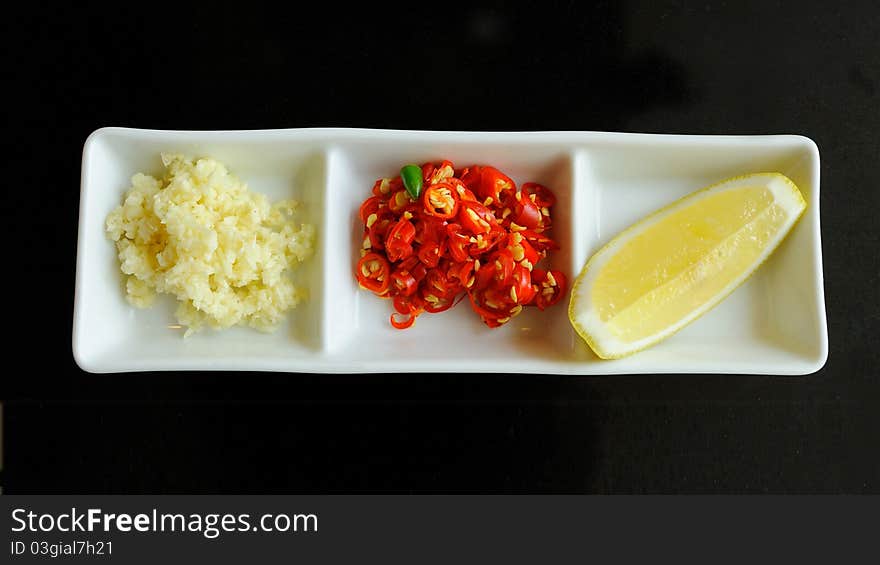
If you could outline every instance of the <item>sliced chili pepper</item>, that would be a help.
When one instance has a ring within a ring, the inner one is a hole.
[[[528,182],[530,183],[524,183],[521,188],[522,192],[526,193],[539,208],[550,208],[555,205],[556,201],[555,195],[547,188],[541,184]]]
[[[459,262],[453,261],[445,257],[440,263],[437,268],[444,272],[450,284],[462,286],[466,279],[462,280],[462,272],[466,269],[469,262]]]
[[[422,198],[425,211],[430,215],[438,218],[447,220],[455,217],[459,208],[459,195],[456,189],[452,184],[444,182],[438,182],[431,185],[425,190]]]
[[[521,236],[525,238],[535,250],[540,252],[542,251],[559,249],[558,244],[552,239],[544,235],[533,230],[524,230],[519,232]]]
[[[441,252],[445,243],[442,246],[436,242],[425,242],[420,247],[417,255],[420,261],[428,267],[437,267],[441,257]]]
[[[516,301],[510,290],[512,285],[506,284],[493,284],[483,291],[483,302],[484,306],[502,316],[507,315],[512,307],[516,305]]]
[[[502,193],[515,191],[515,183],[508,177],[495,168],[490,166],[484,166],[481,171],[479,184],[476,193],[481,199],[491,198],[495,202],[501,202],[503,198]]]
[[[477,292],[468,292],[468,298],[471,304],[472,309],[478,314],[483,322],[491,328],[498,327],[503,324],[498,323],[497,320],[502,317],[501,315],[484,308],[480,303]]]
[[[381,206],[382,206],[383,202],[381,198],[377,196],[369,198],[363,202],[359,209],[359,216],[362,222],[366,224],[370,215],[378,213]]]
[[[434,163],[429,162],[421,165],[422,177],[425,184],[428,184],[436,168]]]
[[[391,274],[392,285],[396,292],[403,296],[409,296],[415,293],[418,287],[418,283],[414,277],[409,271],[398,269]]]
[[[461,181],[467,188],[473,192],[478,192],[482,181],[482,173],[483,167],[476,165],[475,166],[467,167],[462,170],[460,176]]]
[[[417,317],[416,315],[412,314],[409,315],[401,321],[398,321],[397,318],[401,314],[395,312],[390,315],[390,323],[395,329],[402,330],[412,327]]]
[[[418,257],[416,255],[412,255],[396,264],[398,269],[402,269],[412,271],[419,263]]]
[[[457,275],[459,279],[461,286],[465,288],[470,288],[475,281],[474,272],[474,268],[477,263],[476,261],[467,261],[462,263]]]
[[[378,197],[387,200],[393,192],[404,187],[399,176],[394,178],[381,178],[376,181],[371,192]]]
[[[391,241],[386,241],[385,250],[387,256],[390,261],[395,262],[413,255],[414,250],[412,245],[398,240],[389,240]]]
[[[371,243],[372,250],[383,250],[385,237],[392,221],[390,217],[384,217],[376,220],[371,223],[367,221],[368,229],[368,233]]]
[[[462,201],[477,202],[477,198],[475,194],[462,183],[456,179],[450,179],[450,183],[455,187],[457,192],[459,196],[459,200]]]
[[[403,213],[412,202],[412,200],[406,190],[396,190],[391,196],[388,202],[388,206],[392,213],[399,215]]]
[[[448,310],[456,304],[454,297],[452,298],[438,298],[436,302],[432,302],[426,301],[425,307],[425,311],[433,314],[442,312]]]
[[[455,261],[464,261],[470,259],[468,248],[470,244],[469,237],[464,233],[461,224],[451,223],[446,226],[446,230],[448,235],[448,249],[450,254]]]
[[[461,288],[460,284],[457,278],[450,280],[446,274],[445,269],[436,268],[428,271],[421,293],[425,310],[431,313],[435,313],[448,309],[454,304],[455,298]]]
[[[481,234],[489,232],[498,223],[494,215],[490,209],[476,202],[462,201],[459,207],[459,211],[457,217],[459,222],[464,229],[474,234]]]
[[[379,295],[384,294],[388,291],[391,282],[390,273],[390,266],[387,260],[382,256],[377,253],[371,252],[363,256],[359,261],[356,268],[357,279],[360,285],[366,289]]]
[[[414,226],[407,218],[401,218],[394,226],[389,229],[385,237],[384,247],[389,260],[396,261],[409,257],[414,252],[411,243],[414,240],[416,231]]]
[[[468,295],[473,310],[479,314],[483,322],[488,326],[492,328],[498,327],[509,321],[510,317],[509,309],[505,310],[504,305],[509,304],[509,300],[499,296],[497,290],[490,288],[469,292]]]
[[[535,266],[557,243],[544,233],[552,226],[549,208],[555,204],[555,197],[549,189],[537,183],[525,183],[519,192],[511,179],[492,166],[471,166],[457,172],[450,161],[403,167],[400,176],[376,180],[372,196],[363,202],[357,214],[365,227],[362,257],[357,266],[358,282],[382,297],[393,299],[394,313],[390,319],[391,326],[401,329],[410,328],[420,314],[446,311],[467,296],[472,308],[488,327],[499,327],[519,313],[525,305],[535,305],[542,309],[558,302],[565,293],[565,277],[557,271],[548,272]]]
[[[521,232],[517,232],[509,235],[507,248],[510,250],[515,261],[519,263],[528,265],[529,270],[539,261],[541,257],[538,253],[521,234]]]
[[[427,181],[431,184],[439,183],[446,179],[453,177],[454,173],[454,168],[453,163],[447,160],[444,160],[439,167],[432,171]]]
[[[530,303],[535,296],[536,290],[532,283],[530,271],[521,265],[517,265],[512,275],[513,285],[517,298],[516,303],[523,305]]]
[[[423,289],[421,295],[423,299],[427,300],[429,296],[435,296],[446,297],[449,293],[451,288],[447,277],[445,273],[440,269],[434,268],[428,270]]]
[[[523,239],[518,243],[523,249],[523,259],[533,266],[541,259],[541,257],[528,241],[527,239]]]
[[[446,228],[446,224],[443,220],[427,215],[421,215],[413,219],[414,224],[416,228],[416,234],[415,241],[421,244],[430,242],[437,243],[444,241],[447,237]]]
[[[401,218],[388,232],[387,236],[387,240],[398,240],[406,243],[410,243],[414,240],[416,233],[415,227],[412,222],[405,218]]]
[[[422,309],[422,303],[420,297],[416,294],[408,296],[399,295],[395,296],[392,303],[395,310],[402,315],[414,314],[418,315]]]
[[[503,229],[499,227],[494,227],[490,232],[483,234],[479,234],[474,237],[475,242],[469,247],[469,251],[470,255],[476,257],[485,255],[494,249],[507,239],[507,232]]]
[[[453,186],[460,197],[466,197],[463,199],[468,199],[472,201],[476,201],[476,197],[466,186],[459,178],[451,177],[443,180],[443,182]]]
[[[492,263],[487,262],[480,265],[475,271],[475,281],[471,288],[474,290],[481,290],[489,286],[496,272],[496,266]]]
[[[518,200],[515,209],[515,214],[513,220],[516,224],[520,225],[526,228],[532,229],[538,227],[541,223],[543,218],[540,209],[529,197],[525,192],[520,192]]]
[[[427,267],[423,263],[419,263],[412,269],[412,273],[416,280],[420,282],[426,277],[427,271]]]
[[[510,280],[516,265],[512,253],[509,249],[502,249],[490,255],[488,264],[494,266],[495,272],[493,277],[495,281],[500,284],[507,284]]]
[[[566,277],[559,271],[555,270],[547,272],[541,269],[535,269],[532,273],[532,280],[535,284],[537,294],[535,297],[535,304],[541,311],[559,302],[564,294],[566,289]]]

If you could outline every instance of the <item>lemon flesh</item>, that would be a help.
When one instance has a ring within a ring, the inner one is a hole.
[[[716,305],[748,278],[776,248],[806,209],[806,202],[793,182],[780,173],[759,173],[729,179],[698,191],[658,211],[635,224],[616,237],[589,260],[573,285],[569,308],[569,318],[575,330],[602,359],[619,358],[639,351],[668,337]]]

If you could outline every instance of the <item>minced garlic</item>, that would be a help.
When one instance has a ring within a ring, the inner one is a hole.
[[[188,336],[206,326],[220,329],[242,324],[263,331],[273,331],[288,309],[294,307],[304,296],[303,290],[295,286],[289,276],[289,270],[312,254],[314,242],[314,226],[307,224],[296,225],[290,220],[297,207],[296,201],[286,200],[271,206],[265,196],[252,192],[221,163],[209,158],[192,160],[180,155],[162,154],[167,171],[162,180],[140,173],[133,176],[123,204],[110,213],[106,222],[107,233],[116,244],[122,272],[127,275],[126,292],[128,301],[138,307],[148,307],[153,303],[156,293],[169,293],[179,300],[176,316]]]

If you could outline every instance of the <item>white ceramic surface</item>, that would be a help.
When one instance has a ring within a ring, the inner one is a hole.
[[[488,133],[330,129],[188,132],[103,128],[93,133],[86,142],[83,157],[73,343],[73,354],[81,368],[94,372],[161,370],[250,370],[339,373],[408,372],[481,372],[571,374],[670,373],[809,374],[824,366],[828,350],[824,301],[819,218],[819,156],[815,143],[801,136],[702,136],[575,132]],[[443,314],[421,316],[411,330],[397,331],[389,326],[390,304],[359,288],[352,274],[362,231],[356,213],[376,178],[395,175],[403,163],[446,159],[460,166],[475,163],[493,164],[519,183],[534,181],[548,185],[557,194],[553,235],[562,246],[550,263],[570,276],[576,275],[587,258],[622,229],[655,209],[708,184],[744,173],[771,171],[786,174],[801,188],[809,209],[786,240],[752,278],[717,307],[668,340],[626,359],[600,361],[570,328],[564,302],[542,313],[531,308],[496,331],[485,327],[465,303]],[[302,201],[302,220],[317,225],[317,254],[297,270],[300,281],[310,289],[310,299],[289,313],[288,323],[272,335],[241,328],[218,332],[206,330],[185,340],[175,323],[172,300],[159,301],[152,309],[138,310],[126,302],[114,246],[104,233],[104,218],[120,202],[134,172],[161,172],[160,153],[171,151],[220,159],[252,188],[274,199],[292,197]]]

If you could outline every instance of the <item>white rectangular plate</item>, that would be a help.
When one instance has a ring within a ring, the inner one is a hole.
[[[79,367],[92,372],[163,370],[247,370],[334,373],[412,372],[481,372],[571,374],[672,373],[808,374],[824,366],[828,350],[823,288],[819,215],[819,156],[815,143],[801,136],[703,136],[576,132],[490,133],[325,129],[188,132],[103,128],[93,133],[86,142],[83,157],[73,343],[73,352]],[[599,360],[570,328],[564,302],[542,313],[532,308],[500,329],[489,330],[465,304],[439,315],[424,315],[410,331],[396,331],[389,326],[390,304],[359,288],[352,274],[363,232],[356,213],[377,178],[395,175],[402,164],[450,159],[458,166],[480,163],[497,166],[519,183],[534,181],[548,185],[557,194],[553,234],[563,248],[552,256],[552,265],[574,278],[588,257],[619,232],[648,213],[706,185],[740,174],[776,171],[789,176],[802,191],[810,207],[784,243],[747,283],[707,314],[665,342],[616,362]],[[207,330],[186,339],[174,320],[172,299],[161,301],[151,309],[139,310],[126,303],[115,249],[104,229],[106,215],[120,203],[134,172],[161,173],[161,151],[218,158],[251,187],[274,200],[293,197],[303,203],[301,220],[318,226],[316,255],[298,268],[298,278],[311,291],[309,300],[290,312],[287,324],[271,335],[239,327],[220,332]]]

